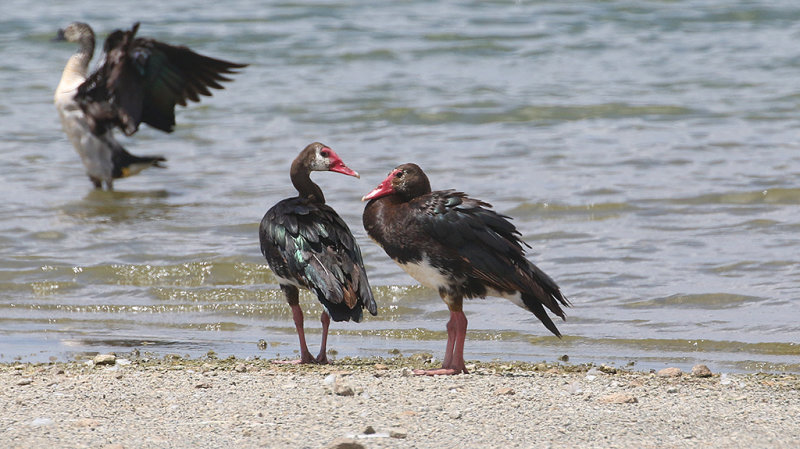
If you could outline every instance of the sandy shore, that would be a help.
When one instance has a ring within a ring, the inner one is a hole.
[[[248,448],[252,447],[301,448],[351,447],[380,448],[511,447],[566,447],[573,448],[644,447],[800,448],[800,375],[715,375],[702,379],[687,373],[674,377],[602,367],[508,363],[474,363],[470,375],[428,377],[411,375],[410,369],[423,366],[425,357],[341,360],[327,366],[283,366],[265,360],[205,359],[188,360],[176,357],[154,360],[120,355],[116,360],[46,364],[0,364],[0,448],[164,448],[168,447]]]

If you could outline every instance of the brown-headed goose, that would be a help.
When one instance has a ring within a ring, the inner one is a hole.
[[[259,234],[261,250],[285,294],[292,311],[293,319],[300,342],[300,359],[288,363],[327,363],[326,342],[330,320],[360,322],[363,316],[362,309],[366,308],[372,315],[377,315],[377,309],[363,264],[361,252],[349,228],[337,213],[325,203],[325,199],[320,187],[309,178],[312,171],[331,171],[358,177],[358,173],[348,168],[333,150],[321,143],[316,142],[307,146],[292,163],[290,173],[292,183],[298,192],[298,196],[282,200],[268,210],[260,223]],[[311,355],[306,344],[303,327],[303,313],[299,303],[299,288],[312,291],[324,307],[321,317],[322,327],[321,349],[316,359]]]
[[[463,193],[452,190],[432,191],[427,176],[416,164],[403,164],[394,169],[382,183],[362,199],[369,200],[363,214],[363,224],[370,237],[379,244],[395,262],[420,283],[437,291],[450,310],[450,320],[447,325],[448,339],[442,369],[420,370],[417,374],[455,374],[467,372],[463,354],[467,325],[467,319],[462,309],[463,298],[494,296],[503,297],[530,311],[554,334],[560,337],[560,333],[544,308],[564,319],[565,315],[561,307],[570,305],[554,281],[525,257],[523,245],[529,246],[519,239],[520,234],[508,218],[493,211],[490,204],[468,197]]]

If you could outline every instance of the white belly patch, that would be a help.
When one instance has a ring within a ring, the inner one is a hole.
[[[450,283],[450,279],[437,268],[431,265],[429,260],[424,253],[421,262],[414,263],[398,264],[404,271],[423,285],[438,291],[442,288],[447,288]]]

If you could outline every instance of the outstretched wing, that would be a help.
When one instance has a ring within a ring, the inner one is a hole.
[[[221,82],[230,81],[226,74],[235,74],[235,70],[247,66],[201,55],[183,46],[173,46],[150,38],[134,38],[140,24],[138,22],[128,31],[116,30],[110,34],[104,43],[105,63],[79,87],[75,98],[89,119],[94,133],[100,133],[114,126],[119,127],[127,135],[133,135],[142,122],[166,132],[172,132],[175,124],[174,109],[176,104],[186,107],[187,101],[200,102],[200,95],[211,96],[209,88],[222,89]]]
[[[508,217],[491,210],[491,204],[467,197],[463,192],[449,190],[433,192],[421,198],[416,207],[422,207],[425,213],[418,215],[426,232],[437,242],[456,254],[463,264],[462,268],[474,279],[481,280],[487,287],[506,292],[520,292],[523,296],[532,295],[556,314],[563,317],[563,312],[557,303],[568,304],[553,280],[526,258],[523,246],[529,246],[519,238],[520,234]]]
[[[262,252],[276,275],[314,291],[335,321],[350,319],[361,321],[361,308],[365,307],[375,316],[377,309],[364,268],[360,249],[346,224],[332,208],[297,198],[291,198],[278,203],[266,213],[261,223],[259,232]]]

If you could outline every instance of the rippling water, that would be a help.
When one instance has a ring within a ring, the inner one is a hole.
[[[330,202],[351,226],[362,247],[381,313],[360,324],[333,324],[329,346],[343,355],[387,355],[387,351],[443,353],[447,311],[435,292],[419,287],[364,236],[359,199],[399,163],[415,161],[428,172],[434,188],[458,188],[510,215],[533,248],[529,256],[556,280],[574,303],[558,341],[532,315],[501,299],[474,300],[465,305],[470,322],[466,359],[554,360],[565,353],[574,361],[634,363],[641,368],[708,363],[712,368],[737,371],[800,371],[800,143],[798,139],[800,100],[800,4],[788,1],[604,1],[344,2],[260,2],[236,0],[198,9],[192,1],[146,2],[111,8],[98,1],[35,3],[7,0],[0,24],[0,192],[0,361],[66,359],[85,352],[139,350],[193,355],[292,356],[297,345],[289,310],[258,250],[257,225],[268,206],[294,193],[288,178],[289,162],[306,143],[319,139],[332,147],[362,176],[361,180],[325,173],[314,175]],[[189,46],[202,53],[251,64],[226,90],[178,112],[176,133],[168,136],[146,128],[124,142],[134,154],[165,154],[169,167],[115,183],[116,193],[94,191],[59,124],[51,97],[73,46],[48,40],[72,19],[89,22],[100,36],[141,19],[141,34]],[[320,306],[307,295],[303,300],[312,353],[318,343]]]

